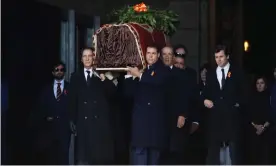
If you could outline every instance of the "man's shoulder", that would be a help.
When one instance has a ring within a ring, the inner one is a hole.
[[[169,67],[164,65],[165,64],[158,64],[158,66],[157,64],[155,69],[157,72],[161,72],[160,73],[165,75],[169,74],[170,68]]]
[[[71,73],[71,78],[73,78],[81,76],[82,73],[84,73],[83,70],[79,70]]]
[[[75,71],[77,72],[72,72],[71,74],[71,78],[73,75],[73,77],[79,75],[80,71]]]
[[[187,66],[185,70],[190,76],[197,76],[197,74],[196,70],[188,66]]]
[[[239,66],[235,64],[231,63],[230,64],[229,69],[233,70],[234,71],[242,71],[242,68]]]
[[[229,71],[229,73],[230,71],[232,75],[233,74],[237,76],[244,77],[246,77],[245,71],[240,67],[235,65],[231,65]]]
[[[69,85],[69,82],[65,80],[64,79],[64,84],[65,86]]]
[[[44,95],[48,93],[53,91],[53,82],[49,83],[48,83],[43,86],[40,92],[43,96]]]
[[[189,66],[186,67],[187,71],[196,73],[196,70],[193,68]]]

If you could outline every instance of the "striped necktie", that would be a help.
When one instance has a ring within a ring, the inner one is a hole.
[[[60,101],[60,97],[62,92],[61,91],[61,83],[57,83],[57,90],[56,97],[57,101]]]

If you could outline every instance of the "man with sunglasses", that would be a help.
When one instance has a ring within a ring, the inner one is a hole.
[[[183,45],[179,44],[181,45],[177,45],[174,49],[175,53],[175,59],[174,66],[178,68],[183,69],[186,73],[187,76],[190,81],[190,85],[194,88],[191,88],[192,102],[194,104],[190,104],[191,108],[193,108],[194,109],[196,105],[195,101],[198,96],[194,94],[197,94],[197,72],[192,68],[186,65],[185,61],[186,55],[187,57],[188,52],[187,48]],[[191,129],[191,133],[194,133],[198,128],[199,123],[197,122],[198,120],[198,115],[196,111],[195,110],[191,110],[192,112],[191,114],[194,122],[193,123]]]
[[[189,81],[190,79],[190,86],[192,86],[191,90],[192,104],[190,104],[191,108],[194,109],[196,105],[196,103],[195,102],[198,96],[194,94],[197,94],[197,71],[192,68],[186,65],[185,59],[188,53],[188,52],[187,48],[183,45],[179,44],[181,45],[177,45],[174,49],[175,53],[174,64],[174,66],[180,69],[183,69],[185,72],[188,78]],[[198,121],[197,123],[198,117],[197,112],[194,110],[190,110],[192,111],[191,114],[194,122],[193,123],[191,129],[191,133],[194,133],[198,128]]]
[[[54,79],[52,84],[47,85],[42,92],[39,101],[39,109],[36,113],[35,117],[36,123],[33,124],[39,127],[39,147],[40,145],[43,152],[43,157],[45,160],[41,164],[65,165],[69,164],[69,148],[71,131],[70,130],[69,111],[67,106],[68,104],[68,89],[69,83],[63,79],[66,71],[65,64],[60,61],[53,66],[52,73]]]
[[[195,83],[196,85],[197,81],[197,74],[195,70],[188,66],[187,65],[185,61],[186,56],[188,55],[188,51],[186,47],[183,45],[178,45],[174,48],[175,56],[175,62],[174,66],[178,68],[183,69],[188,73],[194,84]]]
[[[199,114],[197,106],[199,104],[197,104],[199,96],[198,97],[199,92],[197,86],[197,72],[192,68],[188,66],[187,65],[185,61],[188,54],[188,52],[187,48],[183,45],[179,44],[174,48],[175,54],[175,61],[174,66],[183,70],[184,70],[189,81],[190,92],[189,107],[189,113],[190,115],[189,120],[193,122],[192,123],[190,129],[190,134],[189,142],[187,150],[188,155],[187,159],[190,161],[186,161],[186,164],[198,164],[199,162],[197,158],[197,155],[194,155],[197,153],[195,148],[199,142],[199,136],[197,131],[199,127]]]

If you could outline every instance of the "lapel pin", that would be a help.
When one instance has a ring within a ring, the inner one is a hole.
[[[231,72],[228,72],[227,77],[230,78],[231,76]]]

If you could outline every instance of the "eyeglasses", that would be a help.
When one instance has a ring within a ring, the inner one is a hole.
[[[66,70],[64,68],[58,69],[60,68],[56,68],[55,70],[54,68],[54,72],[64,72]]]

